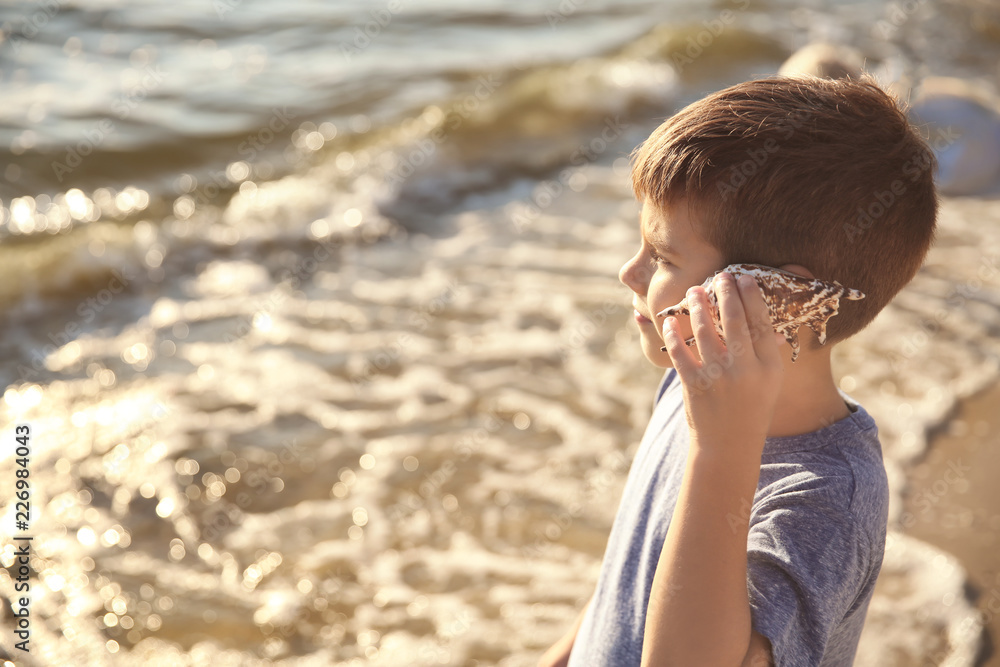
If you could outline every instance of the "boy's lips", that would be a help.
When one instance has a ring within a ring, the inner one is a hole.
[[[645,316],[639,309],[634,307],[634,316],[637,321],[641,322],[645,322],[652,323],[651,319]]]

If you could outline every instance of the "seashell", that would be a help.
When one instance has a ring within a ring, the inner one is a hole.
[[[830,282],[807,278],[782,270],[757,264],[731,264],[707,279],[702,285],[706,290],[715,327],[721,338],[723,332],[713,283],[715,276],[722,272],[729,272],[735,279],[744,274],[753,276],[761,288],[764,300],[769,309],[772,325],[775,331],[782,334],[792,349],[792,362],[796,360],[799,351],[798,330],[801,325],[806,325],[816,333],[820,344],[826,344],[826,322],[838,313],[840,299],[859,300],[866,296],[858,290],[846,288],[836,281]],[[658,313],[657,317],[689,313],[686,299]],[[696,340],[692,337],[685,341],[688,346],[693,345]]]

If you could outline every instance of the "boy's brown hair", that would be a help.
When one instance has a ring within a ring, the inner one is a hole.
[[[866,299],[841,303],[840,314],[827,323],[828,343],[841,341],[865,328],[917,272],[933,240],[938,207],[933,177],[938,162],[903,110],[867,73],[855,80],[775,76],[737,84],[692,103],[664,122],[633,154],[632,182],[637,197],[664,208],[684,198],[698,215],[701,236],[719,250],[727,264],[745,262],[777,267],[791,262],[808,267],[815,277],[864,291]]]

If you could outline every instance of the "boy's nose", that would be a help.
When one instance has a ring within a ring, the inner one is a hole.
[[[619,272],[619,279],[621,283],[627,287],[631,287],[628,276],[629,271],[633,260],[629,260],[622,266]]]
[[[620,270],[619,275],[620,282],[638,294],[644,295],[646,290],[641,278],[642,271],[638,268],[638,254],[627,261]]]

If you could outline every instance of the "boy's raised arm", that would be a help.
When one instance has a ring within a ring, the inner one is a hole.
[[[747,585],[747,541],[749,518],[743,508],[751,506],[759,477],[761,456],[781,385],[783,366],[765,303],[754,280],[748,276],[738,286],[730,274],[718,274],[716,286],[725,343],[716,334],[703,288],[697,286],[688,291],[693,330],[700,360],[684,344],[671,317],[664,324],[664,341],[682,383],[691,444],[679,496],[658,562],[647,611],[642,658],[643,667],[680,666],[731,667],[766,665],[770,662],[767,640],[752,630]]]

